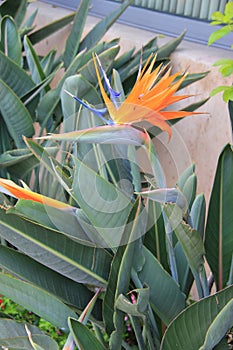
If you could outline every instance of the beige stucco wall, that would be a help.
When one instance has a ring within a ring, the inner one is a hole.
[[[218,157],[223,147],[227,142],[231,142],[232,138],[227,106],[222,100],[221,95],[217,95],[209,100],[200,110],[203,114],[186,118],[177,124],[174,130],[172,140],[168,144],[167,135],[161,135],[155,143],[166,174],[168,185],[172,185],[179,175],[191,162],[195,162],[198,179],[198,192],[204,192],[208,201]],[[187,70],[191,73],[210,71],[208,77],[186,88],[186,93],[194,95],[188,103],[208,97],[211,90],[218,85],[228,85],[232,83],[232,78],[224,79],[222,78],[217,68],[212,66],[215,61],[224,57],[233,58],[233,52],[183,41],[179,47],[172,55],[172,64],[175,70]],[[116,37],[120,37],[121,50],[123,51],[133,47],[140,48],[157,34],[120,24],[115,24],[108,32],[105,36],[106,41]],[[63,16],[69,13],[69,11],[37,1],[30,5],[30,12],[37,8],[39,9],[36,21],[38,28],[55,19]],[[42,54],[48,52],[49,49],[56,48],[60,53],[65,45],[65,41],[70,29],[70,24],[66,28],[51,36],[44,43],[37,45],[37,51]],[[88,17],[86,25],[86,33],[99,19],[93,17]],[[162,38],[159,43],[166,42],[170,38]]]

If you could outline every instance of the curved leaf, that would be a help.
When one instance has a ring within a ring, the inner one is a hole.
[[[170,225],[181,245],[187,259],[190,267],[194,275],[194,277],[198,275],[203,267],[204,261],[203,257],[205,252],[203,242],[200,233],[193,229],[186,223],[182,219],[182,214],[180,209],[173,204],[169,203],[164,206],[164,210],[168,218]]]
[[[25,280],[43,289],[57,297],[67,304],[72,306],[72,307],[81,311],[85,308],[88,303],[93,296],[93,293],[86,287],[82,284],[77,283],[66,277],[56,272],[32,259],[28,256],[13,249],[4,246],[0,246],[0,267],[19,278]],[[101,305],[98,300],[92,313],[95,318],[102,321],[101,310]]]
[[[70,318],[69,321],[69,325],[70,331],[71,331],[75,342],[78,348],[82,350],[94,349],[97,350],[106,350],[106,349],[99,341],[94,335],[93,332],[80,322],[75,319]]]
[[[151,252],[156,258],[166,271],[169,271],[169,267],[168,263],[166,245],[166,234],[164,225],[164,221],[162,215],[161,216],[162,209],[160,204],[150,200],[148,200],[147,208],[148,212],[148,222],[147,224],[149,229],[146,233],[144,240],[144,244]]]
[[[30,41],[27,36],[24,36],[24,48],[28,65],[31,75],[32,80],[37,84],[44,80],[46,77],[40,62],[39,58],[36,53]]]
[[[150,291],[150,301],[151,305],[154,310],[166,325],[167,325],[184,309],[185,305],[185,295],[181,291],[178,285],[168,273],[164,270],[162,266],[154,256],[150,252],[150,251],[143,247],[143,254],[145,258],[145,262],[141,271],[139,271],[138,275],[143,284],[149,285]]]
[[[197,178],[196,174],[193,174],[193,175],[189,177],[184,186],[182,191],[189,205],[189,207],[190,209],[192,205],[194,200],[195,200],[196,192],[197,182]]]
[[[123,293],[127,294],[129,285],[132,267],[133,266],[135,250],[135,245],[139,244],[139,241],[135,241],[133,238],[135,234],[141,227],[139,211],[140,207],[140,203],[136,202],[129,216],[128,225],[125,226],[125,230],[124,245],[120,244],[114,257],[111,267],[108,286],[107,287],[104,300],[104,304],[103,315],[105,322],[106,326],[106,330],[109,335],[113,332],[111,342],[116,343],[117,339],[121,338],[122,326],[124,316],[121,311],[116,309],[116,300],[119,295]],[[136,236],[140,236],[140,232],[139,235]]]
[[[221,154],[219,159],[212,191],[211,196],[207,220],[205,242],[207,260],[213,273],[218,289],[222,289],[228,282],[231,265],[233,246],[233,218],[232,214],[233,210],[233,199],[232,195],[233,181],[233,150],[232,145],[227,144]]]
[[[0,79],[13,90],[18,97],[21,98],[26,94],[32,89],[35,87],[35,84],[25,70],[24,70],[19,66],[11,59],[9,57],[5,56],[3,52],[0,51]]]
[[[193,163],[189,165],[179,177],[179,178],[177,182],[177,186],[181,189],[179,190],[183,191],[183,189],[189,177],[193,175],[195,171],[195,164]]]
[[[0,81],[0,110],[6,124],[9,132],[13,139],[17,148],[24,148],[25,146],[24,141],[23,143],[22,135],[29,137],[33,137],[34,131],[33,122],[29,112],[28,111],[21,101],[16,95],[13,90],[8,87],[1,79]]]
[[[0,168],[4,167],[8,167],[22,162],[23,161],[27,160],[27,159],[32,157],[32,155],[29,150],[25,149],[14,149],[0,154]]]
[[[171,56],[170,55],[177,47],[181,42],[183,39],[185,35],[186,31],[185,31],[179,35],[179,36],[174,39],[170,40],[170,41],[159,48],[157,52],[157,60],[164,58]]]
[[[24,323],[20,323],[13,320],[5,319],[0,318],[0,346],[11,349],[26,350],[31,350],[32,348],[27,335]],[[35,343],[47,350],[59,350],[58,346],[54,340],[48,336],[44,334],[40,329],[35,326],[27,324],[27,326],[32,336]]]
[[[224,336],[228,330],[232,327],[233,323],[232,317],[233,313],[233,299],[231,299],[223,308],[218,314],[214,320],[211,324],[206,334],[204,345],[200,347],[200,350],[212,350],[213,347],[219,343],[219,342]]]
[[[193,228],[197,230],[201,235],[203,238],[204,236],[205,223],[206,209],[206,203],[205,199],[204,194],[199,194],[195,199],[192,206],[190,214],[192,224]]]
[[[34,45],[42,40],[46,38],[52,34],[57,32],[57,31],[65,26],[70,23],[74,19],[75,13],[70,13],[70,14],[52,22],[48,24],[37,30],[33,31],[28,37],[31,43]]]
[[[62,88],[61,95],[62,110],[63,112],[65,122],[62,129],[63,132],[73,131],[81,128],[75,124],[79,122],[78,111],[80,108],[80,104],[73,98],[69,94],[73,96],[85,96],[85,101],[91,101],[92,105],[97,105],[101,104],[101,99],[95,87],[87,80],[80,74],[76,74],[71,76],[66,79]]]
[[[108,16],[104,18],[96,25],[92,29],[84,38],[81,43],[79,47],[79,50],[90,49],[101,39],[106,32],[125,10],[130,4],[132,4],[133,0],[127,0],[113,12],[108,15]]]
[[[2,18],[1,23],[1,33],[0,50],[4,52],[6,56],[8,56],[20,66],[22,65],[22,47],[20,35],[19,35],[17,27],[13,19],[9,16],[6,16]]]
[[[230,118],[232,130],[233,133],[233,101],[229,100],[228,105],[228,107]]]
[[[169,326],[163,338],[160,350],[175,350],[186,349],[199,350],[205,340],[206,335],[216,321],[218,330],[221,332],[221,336],[224,337],[226,331],[221,328],[221,317],[217,318],[228,302],[232,300],[233,296],[233,286],[228,288],[209,297],[203,299],[193,304],[183,311]],[[233,325],[231,316],[231,321],[229,324]],[[218,331],[215,336],[218,336]]]
[[[103,248],[104,247],[116,247],[120,244],[127,220],[127,219],[132,208],[132,199],[118,188],[73,156],[73,160],[75,165],[74,180],[70,194],[79,205],[91,223],[99,233]],[[80,183],[86,183],[86,189],[83,189],[80,185]]]
[[[49,322],[63,330],[68,331],[68,327],[67,323],[68,317],[76,317],[76,314],[56,297],[40,288],[28,283],[10,276],[0,273],[0,292],[25,308],[32,311]]]
[[[90,0],[82,0],[74,18],[72,27],[69,35],[66,41],[65,52],[64,50],[63,59],[65,68],[69,68],[68,67],[78,52],[80,41],[85,23],[89,8],[90,4]]]
[[[14,246],[34,259],[69,278],[80,283],[87,283],[95,285],[102,286],[106,284],[110,267],[111,257],[109,253],[102,249],[97,249],[79,244],[63,235],[56,232],[22,219],[15,215],[7,214],[1,209],[0,212],[0,235]]]

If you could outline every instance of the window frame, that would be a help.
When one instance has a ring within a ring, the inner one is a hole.
[[[185,40],[204,45],[207,45],[210,34],[214,31],[221,28],[221,26],[211,26],[209,22],[195,19],[156,11],[131,5],[125,11],[118,20],[118,23],[120,23],[146,30],[160,34],[166,35],[171,37],[175,37],[181,34],[186,29]],[[92,2],[89,14],[100,18],[104,17],[119,7],[120,3],[107,0],[92,0]],[[41,0],[41,1],[72,10],[76,10],[81,0]],[[211,45],[222,49],[231,50],[232,41],[230,35],[228,35]],[[146,18],[146,23],[140,20],[142,18]],[[169,28],[167,24],[167,23],[169,23]]]

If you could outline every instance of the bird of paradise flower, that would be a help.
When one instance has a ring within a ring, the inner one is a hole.
[[[171,68],[167,70],[164,75],[165,68],[162,68],[162,64],[153,70],[156,60],[156,56],[150,56],[143,67],[140,65],[137,79],[131,91],[125,100],[120,104],[116,101],[120,94],[113,90],[106,74],[97,55],[93,55],[94,65],[101,93],[108,112],[110,119],[105,118],[106,109],[97,109],[75,96],[67,92],[69,94],[87,108],[96,114],[106,123],[110,125],[123,124],[134,124],[142,121],[146,121],[162,130],[167,132],[170,139],[172,135],[172,130],[168,122],[169,120],[186,117],[197,113],[195,112],[180,110],[178,111],[166,110],[167,107],[177,102],[190,97],[190,95],[175,95],[187,75],[179,72],[171,75]],[[109,95],[106,92],[103,85],[100,72],[102,73]]]
[[[0,179],[0,192],[1,192],[17,199],[21,199],[30,200],[53,207],[59,209],[71,211],[73,210],[73,207],[68,204],[37,193],[30,190],[30,189],[26,188],[26,186],[24,183],[24,187],[22,187],[16,184],[12,181],[7,179],[1,178]]]
[[[121,124],[129,133],[129,124],[137,123],[144,120],[158,127],[162,130],[167,132],[171,138],[172,132],[171,127],[167,122],[172,119],[185,117],[196,113],[182,110],[176,111],[168,111],[164,109],[176,102],[191,97],[188,95],[174,95],[186,77],[179,72],[171,75],[171,68],[164,75],[164,70],[161,65],[153,70],[156,60],[156,56],[150,56],[143,68],[140,64],[137,80],[127,98],[120,104],[116,101],[120,94],[113,89],[97,55],[93,57],[97,77],[101,92],[106,108],[100,109],[96,109],[84,101],[73,95],[68,92],[71,96],[87,108],[99,116],[108,126],[91,129],[86,130],[87,134],[99,130],[102,137],[112,129],[118,133],[123,131],[118,129]],[[73,207],[67,204],[31,191],[28,189],[17,185],[10,180],[0,179],[0,192],[4,193],[19,199],[27,199],[60,209],[69,210],[73,210]],[[72,138],[80,136],[80,131],[73,132],[59,135],[53,134],[42,138],[42,139],[51,138],[60,139],[66,138],[69,133]],[[134,143],[134,137],[143,143],[146,140],[140,135],[132,134]],[[103,86],[100,72],[101,72],[110,96],[109,98]],[[108,111],[110,119],[105,118],[106,111]],[[81,129],[81,133],[85,132]],[[96,136],[94,135],[94,142]]]

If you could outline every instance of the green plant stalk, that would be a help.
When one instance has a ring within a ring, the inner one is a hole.
[[[126,350],[132,350],[132,349],[123,339],[122,341],[122,347]]]
[[[146,347],[142,334],[140,323],[137,317],[129,315],[130,320],[138,343],[139,350],[146,350]]]
[[[210,294],[209,285],[208,287],[208,282],[205,269],[203,267],[200,273],[200,279],[201,283],[204,296],[205,297],[209,296]]]
[[[154,317],[153,312],[150,305],[148,305],[148,312],[150,321],[154,332],[158,341],[159,341],[159,333],[155,318]],[[139,278],[138,277],[137,273],[133,267],[131,271],[131,276],[136,288],[141,289],[143,288],[143,286]]]
[[[106,343],[105,343],[103,335],[99,327],[93,322],[92,321],[92,326],[94,331],[97,338],[103,345],[104,346],[106,346]]]
[[[171,274],[174,280],[179,284],[178,274],[176,261],[174,249],[172,243],[172,229],[168,219],[167,218],[166,214],[163,212],[162,211],[164,220],[166,233],[166,243],[168,256],[170,269],[171,269]]]
[[[196,283],[196,286],[198,294],[199,299],[205,298],[204,297],[204,291],[203,291],[201,279],[198,274],[192,271],[193,273],[194,278]]]
[[[229,274],[229,278],[227,284],[227,286],[231,286],[229,285],[233,284],[233,254],[232,256],[231,265]]]
[[[155,336],[154,338],[152,333],[151,335],[151,331],[150,326],[148,323],[147,319],[145,317],[144,322],[145,326],[144,329],[145,327],[145,331],[148,341],[150,350],[159,350],[160,348],[160,344]]]

